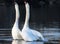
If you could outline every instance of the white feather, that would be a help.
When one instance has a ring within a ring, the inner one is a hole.
[[[44,40],[44,36],[43,38],[42,34],[35,30],[30,29],[29,26],[29,22],[30,12],[29,14],[30,11],[29,10],[30,8],[28,3],[25,3],[26,11],[26,18],[24,26],[22,30],[22,33],[21,33],[24,40],[27,41],[31,41],[38,40],[41,36],[42,40]]]
[[[21,32],[18,26],[18,20],[20,15],[19,12],[19,7],[17,3],[15,1],[15,4],[16,16],[15,22],[12,29],[12,35],[13,39],[22,39],[21,34]]]

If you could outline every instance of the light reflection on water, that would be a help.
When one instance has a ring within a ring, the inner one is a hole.
[[[44,44],[44,42],[35,42],[37,41],[31,42],[22,41],[16,40],[14,40],[13,39],[12,44]]]
[[[5,39],[7,40],[0,40],[0,44],[43,44],[45,43],[41,41],[37,41],[29,42],[22,40],[9,40]]]
[[[33,42],[29,42],[17,40],[12,40],[14,41],[0,41],[0,44],[45,44],[42,42],[35,42],[37,41]]]
[[[56,44],[54,43],[48,42],[36,41],[29,42],[22,40],[15,40],[9,39],[11,40],[7,39],[3,39],[5,40],[0,40],[0,44]]]
[[[23,40],[13,40],[11,39],[10,41],[9,39],[0,40],[0,44],[58,44],[57,42],[55,42],[53,43],[53,42],[32,41],[32,42],[28,42]],[[60,44],[60,43],[59,44]]]

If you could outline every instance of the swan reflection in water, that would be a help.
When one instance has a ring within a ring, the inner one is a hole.
[[[29,42],[18,40],[14,40],[13,39],[12,44],[44,44],[44,42],[37,41]]]

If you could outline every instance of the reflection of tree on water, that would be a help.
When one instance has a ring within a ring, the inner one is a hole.
[[[14,40],[13,39],[12,44],[44,44],[44,42],[37,41],[36,43],[36,41],[30,42],[28,42],[20,40]]]

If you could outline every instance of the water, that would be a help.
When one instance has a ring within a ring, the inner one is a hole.
[[[28,42],[20,40],[11,40],[13,41],[6,40],[2,40],[1,39],[0,44],[44,44],[44,42],[40,41],[38,41]]]
[[[11,29],[0,29],[0,44],[60,44],[60,28],[48,28],[44,27],[43,29],[45,30],[42,30],[39,32],[44,31],[42,33],[45,39],[46,38],[50,41],[47,42],[39,41],[27,42],[23,40],[12,40],[11,31]]]
[[[23,40],[12,40],[11,31],[11,29],[0,29],[0,44],[60,44],[60,27],[59,29],[57,25],[57,29],[55,25],[55,28],[53,27],[54,28],[50,27],[43,27],[45,28],[41,27],[40,29],[40,26],[36,26],[34,23],[34,25],[30,27],[33,29],[35,29],[40,32],[41,32],[44,37],[45,38],[49,40],[48,42],[39,41],[27,42]]]
[[[45,44],[42,42],[28,42],[16,40],[12,40],[14,41],[4,41],[0,42],[0,44]]]
[[[41,41],[33,41],[31,42],[30,40],[30,42],[22,40],[18,40],[6,39],[0,39],[0,44],[59,44],[60,42],[52,41],[45,42]]]

